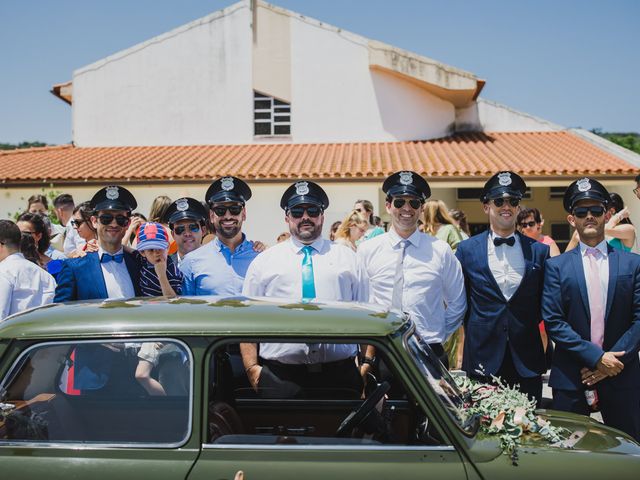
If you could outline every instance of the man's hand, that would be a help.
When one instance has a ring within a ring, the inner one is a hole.
[[[608,376],[602,373],[597,370],[591,370],[585,367],[581,369],[581,377],[583,385],[591,386],[608,377]]]
[[[267,245],[260,241],[253,241],[253,250],[258,253],[260,253],[267,249]]]
[[[623,351],[621,352],[605,352],[601,358],[597,361],[596,367],[597,371],[607,376],[614,376],[619,374],[623,370],[624,364],[617,358],[624,355],[626,353]]]
[[[257,393],[258,389],[258,384],[261,372],[263,367],[258,364],[255,364],[250,367],[246,369],[246,372],[251,386]]]

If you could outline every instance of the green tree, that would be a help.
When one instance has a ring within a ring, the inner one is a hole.
[[[596,128],[590,131],[618,145],[634,152],[640,154],[640,134],[632,132],[623,133],[607,132],[603,132],[601,128]]]
[[[43,147],[47,146],[47,144],[43,142],[37,141],[33,141],[29,142],[25,141],[17,144],[7,143],[0,143],[0,150],[8,150],[21,149],[28,148]]]

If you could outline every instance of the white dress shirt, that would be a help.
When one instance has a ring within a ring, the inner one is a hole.
[[[70,220],[65,228],[65,238],[63,246],[63,252],[67,255],[73,251],[77,249],[81,248],[87,243],[79,234],[75,228],[71,224]]]
[[[34,263],[25,259],[22,253],[13,253],[0,262],[0,321],[12,314],[31,308],[52,303],[55,293],[56,284],[54,278],[46,271]]]
[[[599,268],[599,276],[601,285],[602,301],[602,305],[606,305],[607,301],[609,275],[608,254],[606,239],[593,248],[599,249],[600,253],[596,261]],[[581,242],[579,242],[579,246],[584,270],[585,280],[587,287],[590,281],[591,265],[587,253],[587,249],[592,248]],[[591,305],[593,303],[590,297],[591,293],[589,288],[587,288],[588,298]]]
[[[286,241],[279,243],[259,254],[250,265],[247,271],[242,291],[244,296],[259,296],[287,298],[294,302],[302,302],[302,262],[304,254],[301,249],[306,246],[293,237]],[[356,301],[359,290],[355,253],[347,247],[319,238],[311,244],[314,250],[311,255],[313,265],[314,281],[317,301]],[[356,356],[357,349],[356,345],[332,344],[283,344],[261,343],[260,348],[260,357],[289,364],[303,364],[332,362]]]
[[[109,299],[126,298],[136,297],[135,290],[124,259],[121,263],[111,261],[104,263],[100,263]],[[97,253],[100,260],[105,252],[100,246]],[[116,254],[123,254],[122,247]]]
[[[411,315],[422,338],[429,343],[442,343],[459,327],[466,309],[466,297],[461,266],[446,242],[416,230],[408,239],[403,264],[404,287],[402,293],[403,310]],[[362,290],[360,296],[390,309],[394,287],[394,281],[402,237],[392,228],[389,232],[366,241],[359,246],[357,254]]]
[[[517,235],[513,234],[506,238],[514,237],[515,241],[514,246],[508,246],[506,243],[496,247],[493,242],[497,235],[491,231],[487,238],[488,246],[488,264],[492,274],[505,299],[509,301],[518,288],[521,282],[525,272],[525,262],[521,244]]]

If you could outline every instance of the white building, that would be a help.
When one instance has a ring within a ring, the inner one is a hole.
[[[520,172],[532,188],[531,201],[545,213],[547,232],[563,238],[568,232],[559,197],[562,187],[581,174],[597,177],[629,202],[633,201],[631,177],[637,173],[640,157],[589,133],[562,127],[478,97],[485,81],[466,71],[337,28],[260,1],[243,1],[75,71],[71,82],[54,86],[53,93],[72,105],[74,146],[0,154],[6,211],[18,210],[36,187],[53,184],[56,190],[72,192],[78,201],[89,198],[98,187],[107,183],[123,183],[138,197],[141,211],[146,214],[155,195],[203,197],[208,184],[218,176],[230,174],[246,178],[254,190],[246,230],[250,236],[270,243],[285,226],[277,203],[286,186],[299,177],[311,178],[325,185],[333,204],[327,212],[327,224],[346,215],[357,198],[369,198],[382,210],[381,180],[397,169],[413,169],[425,175],[433,186],[433,196],[467,211],[472,223],[485,223],[479,203],[467,188],[479,188],[491,174],[504,168]]]

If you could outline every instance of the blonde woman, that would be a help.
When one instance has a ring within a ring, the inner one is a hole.
[[[423,223],[424,232],[436,237],[448,243],[455,253],[458,245],[463,239],[462,235],[454,220],[451,216],[445,203],[440,200],[430,200],[425,203],[423,218]]]
[[[336,243],[342,244],[356,251],[356,242],[364,236],[369,227],[369,221],[356,210],[352,210],[341,223],[336,232],[334,238]]]

